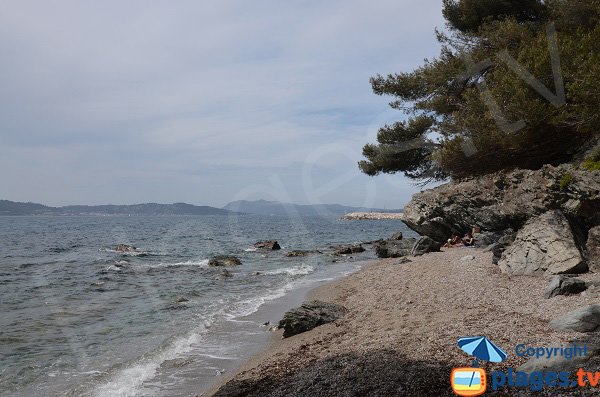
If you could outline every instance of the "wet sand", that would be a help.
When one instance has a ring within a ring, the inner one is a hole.
[[[449,379],[452,368],[471,365],[472,359],[457,347],[457,337],[485,335],[508,352],[508,359],[500,364],[487,365],[490,370],[516,368],[527,360],[514,355],[514,347],[520,343],[536,346],[557,346],[582,337],[579,333],[554,332],[547,324],[561,314],[585,305],[598,303],[598,296],[594,294],[546,299],[542,296],[549,279],[530,277],[510,277],[501,273],[491,260],[491,253],[465,248],[410,258],[410,263],[400,264],[398,259],[381,260],[356,273],[312,291],[309,298],[341,304],[350,310],[340,321],[282,340],[280,330],[268,348],[256,355],[233,374],[225,377],[203,396],[352,396],[452,396]],[[527,390],[511,389],[499,395],[533,395]],[[552,395],[572,395],[559,388]],[[586,274],[583,279],[595,276]]]

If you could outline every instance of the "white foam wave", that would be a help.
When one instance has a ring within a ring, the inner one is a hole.
[[[265,303],[285,296],[287,292],[293,289],[296,284],[294,283],[289,283],[284,286],[271,292],[270,294],[240,301],[233,305],[228,312],[224,313],[227,318],[232,319],[240,317],[245,317],[257,311]]]
[[[144,382],[156,376],[158,370],[164,361],[176,359],[181,355],[192,350],[193,346],[201,340],[201,335],[198,333],[194,333],[188,336],[178,339],[173,342],[159,353],[150,358],[143,358],[125,368],[120,370],[108,381],[104,384],[96,388],[94,395],[97,397],[132,397],[136,395]]]
[[[314,272],[314,268],[309,265],[302,265],[298,266],[290,267],[286,268],[282,268],[264,272],[264,274],[268,275],[272,275],[287,274],[291,276],[295,276],[306,275],[310,274]]]
[[[163,262],[156,264],[152,264],[148,263],[143,265],[144,267],[159,268],[164,267],[168,268],[168,267],[191,266],[200,267],[205,268],[203,267],[208,267],[209,259],[202,259],[200,260],[193,260],[180,262],[170,263],[163,263]]]
[[[254,252],[258,251],[258,248],[254,247],[250,248],[248,248],[243,251],[247,252]]]

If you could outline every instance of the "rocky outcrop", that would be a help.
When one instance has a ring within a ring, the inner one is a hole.
[[[390,237],[390,240],[402,240],[403,238],[403,234],[402,232],[398,232],[394,234]]]
[[[412,239],[394,240],[387,240],[378,242],[374,244],[374,248],[377,256],[380,258],[397,258],[411,255],[411,252],[416,242],[416,239]]]
[[[500,269],[505,273],[515,275],[529,275],[540,276],[546,274],[558,274],[579,273],[587,271],[587,266],[576,244],[574,235],[567,219],[560,210],[554,210],[532,219],[519,231],[513,244],[504,251],[499,262]]]
[[[227,267],[238,266],[242,264],[240,259],[234,256],[230,256],[220,255],[221,256],[216,256],[210,259],[208,265],[212,267]]]
[[[442,245],[438,242],[426,236],[423,236],[415,243],[411,249],[411,256],[421,256],[427,253],[434,252],[439,252]]]
[[[556,330],[563,331],[592,332],[598,330],[600,327],[600,305],[593,305],[584,307],[568,313],[554,320],[550,323],[551,327]]]
[[[267,250],[280,250],[281,248],[277,241],[271,240],[273,241],[263,241],[255,243],[254,246],[255,248]]]
[[[587,242],[586,247],[586,256],[588,263],[589,269],[594,272],[600,272],[600,225],[589,230]]]
[[[357,253],[365,252],[365,248],[360,245],[355,245],[353,246],[341,246],[333,247],[335,251],[334,250],[334,255],[337,256],[349,255]]]
[[[577,278],[561,276],[554,276],[545,291],[544,297],[548,299],[560,295],[569,295],[578,294],[586,290],[588,286],[586,282]]]
[[[561,209],[573,223],[586,230],[600,224],[600,172],[592,172],[578,169],[570,165],[563,165],[555,167],[549,165],[535,171],[527,170],[517,170],[497,173],[461,182],[454,182],[414,195],[410,202],[404,209],[403,220],[410,228],[439,242],[444,243],[454,231],[463,234],[477,224],[483,231],[500,232],[510,228],[518,230],[530,219],[540,215],[551,209]]]
[[[284,339],[313,329],[318,326],[336,321],[345,315],[347,309],[342,306],[330,303],[314,300],[316,301],[305,302],[298,308],[293,309],[286,312],[283,318],[279,323],[279,327],[284,330],[283,335]]]

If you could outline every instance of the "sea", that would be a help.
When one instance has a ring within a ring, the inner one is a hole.
[[[0,396],[96,396],[100,397],[139,396],[196,396],[268,343],[273,334],[271,330],[286,310],[300,303],[309,289],[356,271],[376,256],[367,245],[367,252],[345,257],[331,256],[331,246],[376,240],[400,231],[415,236],[398,220],[344,221],[333,215],[304,217],[232,215],[228,216],[44,216],[0,217]],[[228,269],[233,277],[224,277],[222,268],[208,267],[209,258],[216,255],[236,255],[243,265]],[[263,240],[277,240],[282,247],[278,252],[254,249],[254,243]],[[289,250],[318,250],[322,252],[304,257],[285,257]],[[136,252],[118,252],[113,249],[119,244],[129,244],[137,247]]]

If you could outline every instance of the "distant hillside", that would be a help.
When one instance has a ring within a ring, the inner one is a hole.
[[[309,216],[329,214],[334,215],[342,215],[353,212],[375,212],[398,213],[403,210],[389,210],[358,207],[352,207],[335,204],[309,205],[303,205],[262,200],[252,201],[241,200],[232,202],[223,207],[223,209],[236,212],[240,212],[263,215],[296,215]]]
[[[167,204],[159,204],[153,203],[129,205],[108,205],[90,206],[76,205],[60,207],[51,207],[40,204],[30,203],[15,202],[4,200],[0,200],[0,215],[22,216],[27,215],[139,215],[224,215],[231,214],[231,211],[207,206],[197,206],[183,203]]]

